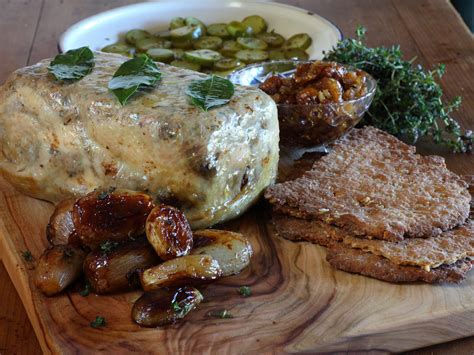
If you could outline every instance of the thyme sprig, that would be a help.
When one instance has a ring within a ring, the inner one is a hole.
[[[361,125],[372,125],[388,132],[411,144],[415,143],[421,136],[429,136],[435,143],[447,145],[456,152],[472,152],[473,135],[471,130],[462,131],[458,122],[449,115],[460,107],[461,97],[455,97],[451,102],[443,103],[443,91],[437,81],[442,77],[445,71],[445,65],[441,64],[436,68],[430,71],[424,70],[422,66],[414,64],[416,57],[409,61],[402,59],[403,55],[399,46],[370,48],[364,45],[363,41],[365,37],[366,28],[359,26],[356,31],[356,39],[347,38],[341,41],[330,51],[326,53],[324,59],[350,65],[368,72],[377,80],[377,89],[371,106],[361,122]]]

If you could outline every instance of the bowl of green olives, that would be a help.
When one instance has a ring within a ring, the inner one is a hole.
[[[255,1],[227,1],[204,0],[197,2],[186,2],[166,1],[142,3],[116,8],[83,20],[69,28],[60,38],[59,49],[63,51],[88,45],[91,49],[115,53],[131,57],[140,53],[145,53],[153,59],[160,62],[197,71],[224,76],[235,70],[254,63],[281,59],[302,60],[321,57],[323,51],[331,48],[342,36],[338,28],[322,17],[298,8],[278,3]]]

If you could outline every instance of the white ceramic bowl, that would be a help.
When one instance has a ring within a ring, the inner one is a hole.
[[[328,20],[318,15],[296,7],[272,2],[215,0],[196,0],[178,1],[170,1],[148,2],[125,6],[106,11],[85,19],[73,25],[61,35],[58,46],[60,51],[65,51],[83,46],[88,46],[92,49],[97,50],[118,40],[120,35],[131,29],[140,28],[155,32],[167,29],[170,19],[177,16],[195,16],[207,24],[219,22],[229,22],[233,20],[239,20],[249,15],[258,14],[267,20],[269,27],[287,38],[296,33],[307,33],[313,38],[313,43],[307,50],[310,57],[316,59],[321,58],[323,50],[328,50],[342,38],[342,33],[335,25]]]

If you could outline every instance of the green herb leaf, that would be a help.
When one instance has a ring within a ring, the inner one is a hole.
[[[174,312],[176,312],[179,317],[182,318],[187,314],[193,309],[193,304],[184,302],[183,301],[179,302],[177,300],[173,300],[171,305]]]
[[[108,85],[108,87],[114,94],[122,105],[125,105],[129,98],[139,90],[153,87],[161,78],[161,74],[155,62],[145,54],[140,54],[134,58],[123,63],[117,70]]]
[[[98,200],[102,200],[106,199],[109,195],[109,194],[113,193],[116,189],[116,187],[110,187],[106,190],[104,190],[99,193],[97,197]]]
[[[212,108],[224,105],[228,103],[234,94],[234,85],[228,80],[213,74],[209,79],[200,80],[196,80],[190,83],[185,93],[190,97],[192,104],[199,107],[205,111],[207,111]]]
[[[252,292],[250,287],[246,286],[241,286],[240,288],[239,286],[238,292],[241,296],[246,297],[248,297],[252,295]]]
[[[25,250],[27,251],[22,251],[21,254],[24,260],[28,262],[30,262],[34,261],[34,258],[32,254],[29,250]]]
[[[100,192],[97,196],[98,201],[99,200],[103,200],[106,199],[109,195],[110,194],[106,191],[104,191]]]
[[[366,30],[361,26],[356,29],[356,39],[347,38],[341,41],[324,56],[324,60],[334,61],[351,65],[370,73],[377,81],[377,87],[373,101],[369,109],[361,121],[359,125],[372,125],[388,132],[413,145],[421,136],[430,136],[435,143],[441,143],[450,147],[457,152],[463,152],[472,151],[473,138],[471,130],[463,132],[458,122],[451,117],[450,113],[459,107],[461,101],[459,97],[446,104],[442,102],[443,91],[437,81],[444,74],[445,66],[441,65],[431,71],[426,71],[419,65],[413,65],[415,58],[410,61],[405,61],[399,46],[369,48],[362,43]]]
[[[108,254],[119,245],[119,243],[115,241],[113,241],[107,240],[100,245],[100,250],[102,251],[103,255],[107,255]]]
[[[90,325],[91,327],[96,329],[102,327],[104,327],[106,324],[105,318],[101,316],[96,316],[95,320],[90,323]]]
[[[70,50],[64,53],[57,55],[50,63],[48,70],[57,80],[66,81],[76,81],[81,79],[92,71],[94,64],[94,53],[87,47],[81,47],[81,48]]]
[[[173,311],[177,312],[181,311],[181,307],[180,306],[176,300],[173,300],[171,306],[172,304]]]
[[[84,286],[84,287],[80,292],[79,290],[79,294],[83,297],[87,297],[90,293],[90,287],[91,287],[89,282],[87,281]]]
[[[222,310],[210,311],[208,314],[210,317],[226,319],[234,318],[233,316],[228,310],[224,309]]]

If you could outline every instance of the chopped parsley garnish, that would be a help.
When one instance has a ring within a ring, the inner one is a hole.
[[[109,194],[113,193],[116,189],[115,187],[109,187],[108,190],[101,191],[98,195],[97,198],[98,200],[102,200],[106,199],[109,195]]]
[[[103,191],[99,193],[97,197],[98,200],[102,200],[106,199],[109,195],[108,191]]]
[[[100,249],[104,255],[106,255],[108,254],[118,246],[119,244],[118,242],[114,241],[107,240],[100,245]]]
[[[26,251],[22,251],[21,254],[24,260],[28,262],[30,262],[34,261],[34,258],[32,254],[29,250],[24,250]]]
[[[233,316],[228,310],[224,309],[223,310],[219,310],[211,311],[207,314],[211,317],[225,319],[235,318]]]
[[[105,318],[101,316],[96,316],[95,320],[90,323],[90,325],[91,327],[96,329],[102,327],[104,327],[106,324]]]
[[[79,290],[79,294],[83,297],[87,297],[89,295],[90,291],[90,283],[88,282],[86,282],[83,289],[80,292]]]
[[[179,302],[175,300],[173,300],[171,304],[172,306],[173,311],[177,314],[178,317],[182,318],[193,309],[193,304],[184,302],[182,301]]]
[[[377,86],[373,102],[359,124],[364,125],[371,125],[388,132],[411,144],[415,143],[421,136],[429,136],[436,143],[440,143],[450,147],[456,152],[465,152],[472,151],[473,137],[471,130],[462,131],[458,122],[450,116],[451,112],[459,108],[461,101],[461,97],[455,97],[451,102],[442,103],[443,90],[437,81],[441,78],[445,71],[445,65],[441,64],[433,70],[424,70],[421,65],[414,65],[415,58],[409,61],[404,60],[399,46],[370,48],[364,45],[363,41],[366,30],[361,26],[356,29],[356,39],[347,38],[341,41],[324,55],[324,60],[347,64],[365,71],[373,76],[377,81]]]
[[[240,288],[239,286],[238,292],[241,296],[246,297],[248,297],[252,295],[252,292],[250,287],[246,286],[241,286]]]

